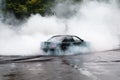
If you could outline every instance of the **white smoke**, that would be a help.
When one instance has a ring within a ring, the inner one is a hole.
[[[92,46],[96,50],[104,50],[116,48],[119,46],[119,40],[118,38],[120,27],[119,21],[120,19],[119,15],[120,13],[119,9],[111,4],[105,3],[100,3],[95,1],[92,1],[84,3],[83,4],[80,9],[76,16],[72,19],[68,21],[69,31],[70,34],[75,34],[79,36],[84,37],[82,38],[90,42]]]
[[[29,55],[42,54],[40,50],[40,44],[41,42],[46,40],[54,34],[55,35],[59,34],[63,34],[64,30],[64,24],[57,19],[55,18],[57,17],[42,17],[39,15],[34,15],[29,18],[27,22],[20,26],[19,27],[21,28],[17,29],[12,28],[16,26],[12,26],[4,24],[1,23],[0,30],[0,54],[3,55]],[[18,27],[17,25],[16,28]]]
[[[73,6],[69,8],[68,7],[64,8],[62,7],[68,6],[66,2],[64,6],[64,4],[60,4],[54,9],[56,12],[58,11],[62,13],[56,13],[56,15],[63,16],[63,17],[70,13],[72,11],[76,11],[70,16],[66,18],[68,19],[61,18],[54,16],[47,17],[43,17],[37,14],[38,15],[32,15],[25,23],[21,25],[19,29],[12,29],[13,26],[4,24],[1,21],[0,26],[0,55],[28,55],[41,54],[40,49],[40,44],[41,42],[46,40],[51,36],[58,34],[65,34],[65,33],[69,34],[76,35],[83,39],[91,44],[91,48],[96,51],[107,50],[117,48],[119,47],[119,42],[120,22],[119,24],[120,18],[120,11],[115,1],[113,5],[113,2],[99,2],[95,0],[85,0],[79,5],[70,5],[70,3],[69,2],[69,6]],[[66,24],[67,26],[67,32],[65,31],[66,29]],[[62,9],[59,8],[61,7]],[[65,10],[68,9],[70,10]],[[66,15],[61,15],[64,14]]]

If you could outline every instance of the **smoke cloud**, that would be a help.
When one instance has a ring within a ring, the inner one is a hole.
[[[67,0],[68,1],[64,3],[60,3],[52,10],[56,13],[54,14],[56,15],[52,16],[43,17],[38,14],[36,15],[31,15],[31,16],[24,24],[17,26],[9,25],[2,23],[2,20],[0,23],[0,55],[29,55],[42,54],[40,50],[40,44],[41,42],[46,40],[50,37],[54,35],[61,34],[70,34],[79,36],[81,38],[86,41],[90,43],[92,51],[99,51],[113,49],[119,48],[119,42],[120,26],[120,22],[119,24],[120,18],[120,12],[119,7],[116,2],[110,2],[113,0],[109,0],[109,2],[103,1],[89,0],[85,0],[81,3],[75,4],[73,4]]]

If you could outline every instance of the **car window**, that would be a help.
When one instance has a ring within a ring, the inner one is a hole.
[[[68,37],[64,38],[62,42],[74,42],[74,39],[71,37]]]
[[[77,37],[73,37],[74,41],[77,42],[82,42],[80,41],[82,40]]]
[[[61,42],[63,39],[63,37],[56,36],[58,37],[53,37],[48,40],[48,41],[53,42]]]
[[[75,36],[54,36],[49,39],[47,40],[50,42],[82,42],[82,41],[79,37]]]

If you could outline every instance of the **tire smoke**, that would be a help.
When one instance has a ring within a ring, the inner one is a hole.
[[[117,1],[111,2],[113,0],[108,0],[109,2],[104,1],[90,0],[83,0],[83,2],[81,3],[73,4],[67,0],[67,2],[63,3],[61,3],[54,8],[52,8],[56,15],[43,17],[42,16],[38,14],[34,15],[30,15],[32,16],[23,24],[18,26],[16,25],[10,25],[2,23],[2,20],[0,23],[0,55],[27,55],[42,54],[40,50],[40,44],[41,42],[46,40],[50,37],[54,35],[61,34],[70,34],[79,36],[81,38],[86,41],[90,43],[92,51],[97,51],[113,49],[119,48],[119,44],[120,26],[120,12],[119,7]],[[65,7],[67,7],[66,8],[62,8]],[[68,3],[69,5],[66,4]],[[70,6],[68,7],[65,6]]]

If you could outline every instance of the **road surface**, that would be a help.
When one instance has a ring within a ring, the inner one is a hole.
[[[57,57],[53,57],[45,61],[40,61],[38,60],[42,58],[37,58],[35,59],[37,60],[33,61],[15,62],[3,63],[0,64],[0,80],[120,80],[120,50],[113,50],[115,51],[111,51],[99,52],[82,55],[72,56]],[[1,56],[0,58],[1,62],[2,60],[15,58],[17,57],[6,57]],[[42,59],[44,59],[43,57]]]

